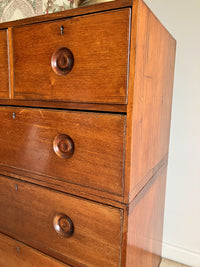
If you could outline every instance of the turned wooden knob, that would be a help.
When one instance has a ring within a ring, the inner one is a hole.
[[[54,151],[58,157],[63,158],[68,158],[72,157],[72,156],[74,152],[74,144],[72,139],[67,135],[63,134],[60,134],[56,136],[53,142],[53,147]]]
[[[54,72],[59,75],[66,75],[72,70],[74,62],[74,58],[72,53],[68,48],[64,47],[60,48],[53,53],[51,60],[51,65]]]
[[[61,213],[57,213],[54,217],[53,221],[53,225],[56,232],[63,237],[69,237],[73,235],[74,231],[74,226],[72,220],[66,215]]]

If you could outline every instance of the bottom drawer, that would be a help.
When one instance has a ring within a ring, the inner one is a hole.
[[[54,267],[65,267],[69,266],[54,259],[34,249],[8,237],[2,234],[0,234],[0,266],[3,267],[14,267],[18,266],[23,267],[43,266]]]
[[[0,211],[1,215],[0,226],[1,231],[52,256],[61,260],[71,265],[80,266],[119,266],[122,222],[123,210],[96,203],[55,191],[43,188],[29,183],[7,178],[0,176]]]

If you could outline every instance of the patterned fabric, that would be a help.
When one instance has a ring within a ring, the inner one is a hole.
[[[33,16],[51,13],[57,12],[76,7],[78,1],[76,0],[0,0],[0,22],[4,22]]]

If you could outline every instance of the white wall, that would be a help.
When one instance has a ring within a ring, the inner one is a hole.
[[[176,63],[172,115],[169,159],[165,214],[163,249],[163,256],[191,266],[200,266],[200,0],[144,0],[147,4],[167,28],[177,41],[177,48]]]

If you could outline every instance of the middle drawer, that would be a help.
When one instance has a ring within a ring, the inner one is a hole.
[[[78,185],[82,185],[86,187],[95,189],[121,196],[123,195],[123,167],[124,157],[123,157],[125,125],[125,115],[104,114],[89,112],[53,111],[53,110],[4,107],[0,107],[0,127],[1,131],[0,138],[0,165],[14,168],[25,172],[30,176],[33,174],[41,176],[41,179],[46,176],[64,182],[69,182]]]

